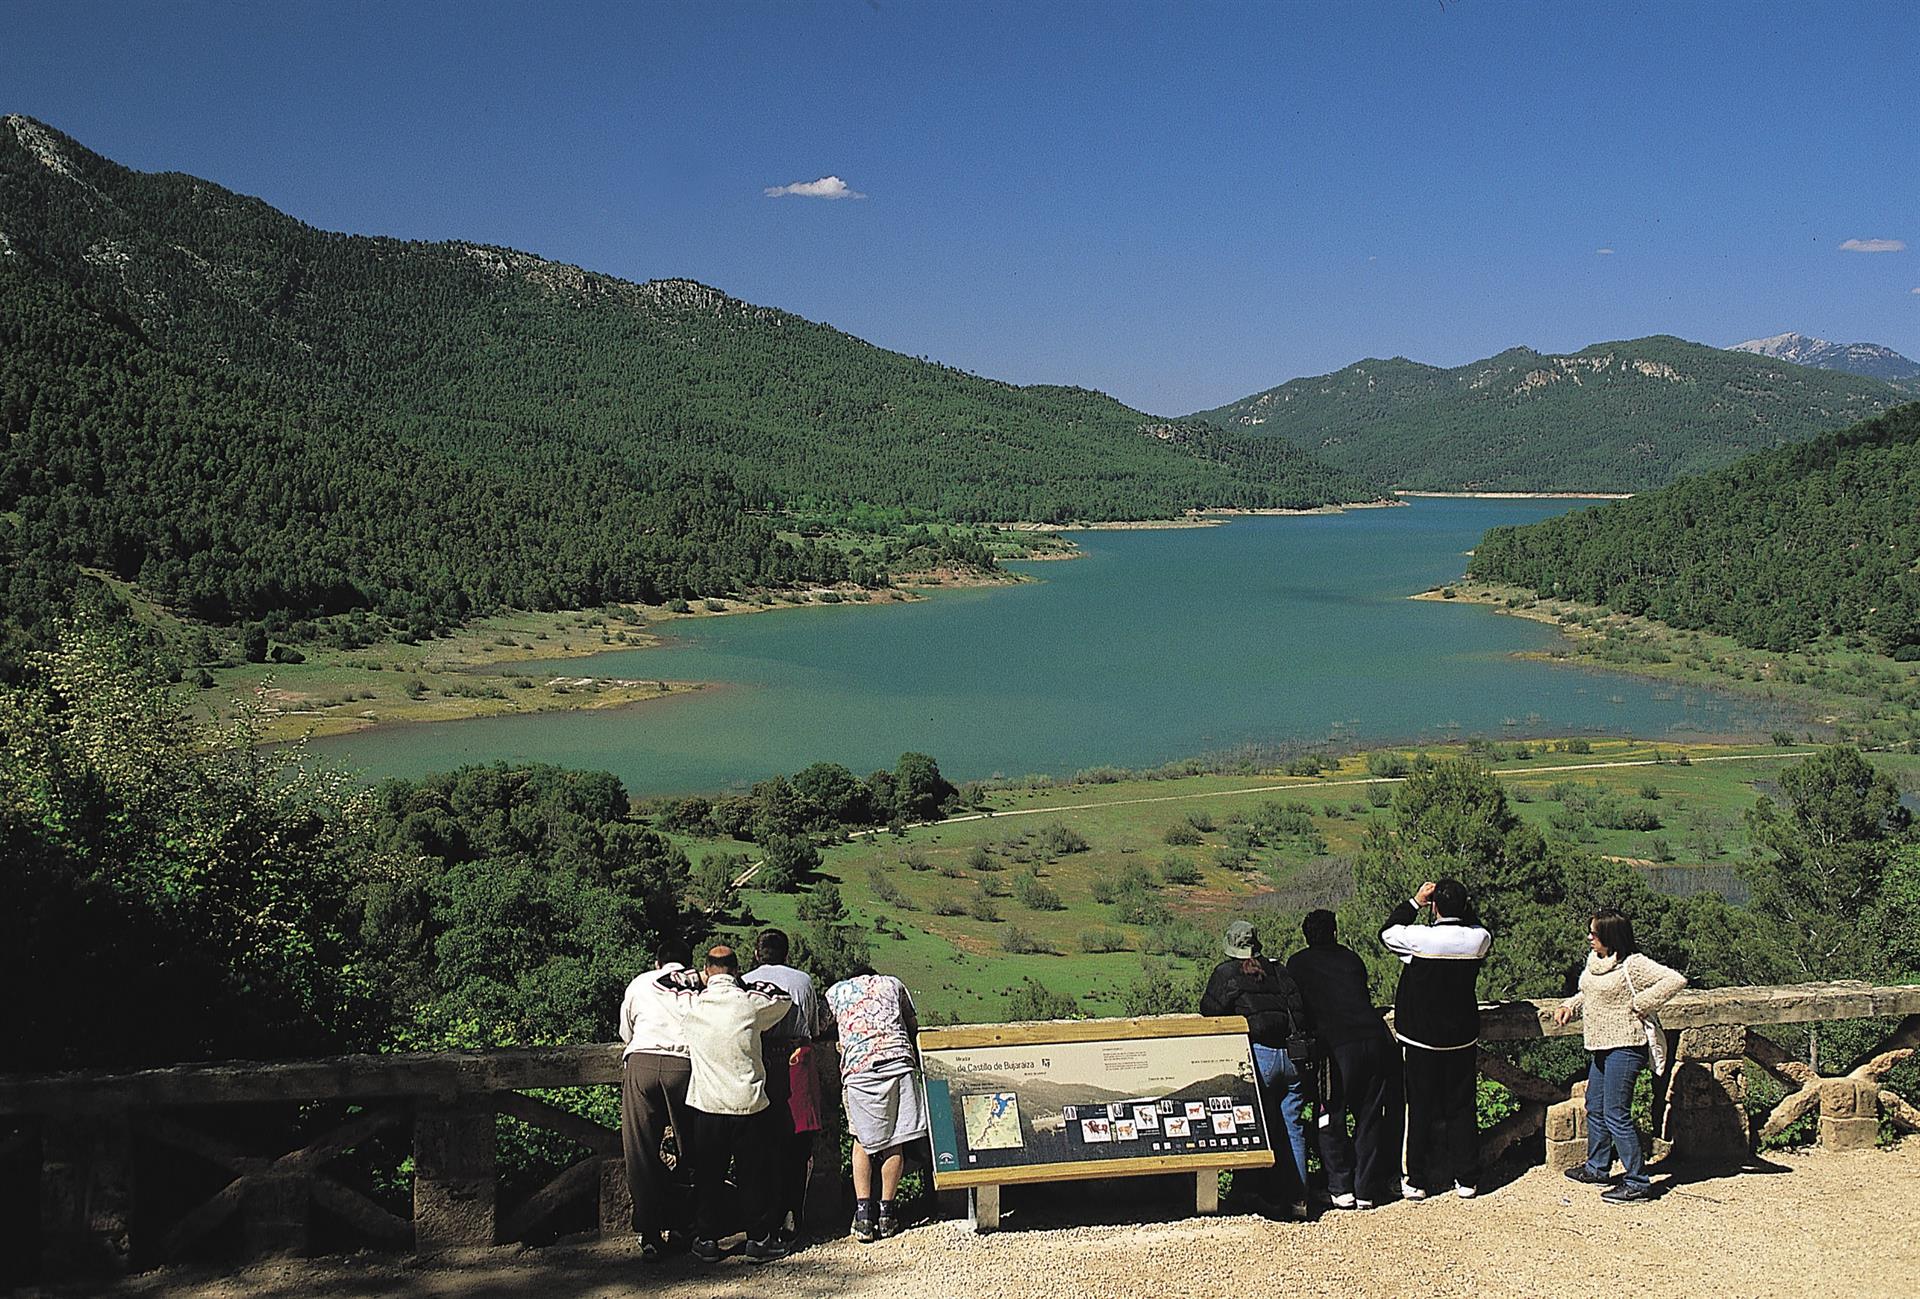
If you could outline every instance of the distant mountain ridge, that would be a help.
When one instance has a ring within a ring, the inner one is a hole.
[[[1523,346],[1451,370],[1399,358],[1363,361],[1331,374],[1299,379],[1194,416],[1227,428],[1285,439],[1350,472],[1409,490],[1557,490],[1640,491],[1726,464],[1754,451],[1804,440],[1879,412],[1901,401],[1901,394],[1881,380],[1805,368],[1665,336],[1596,344],[1566,356],[1543,354]]]
[[[1920,395],[1920,364],[1885,346],[1869,343],[1837,343],[1793,332],[1749,340],[1732,346],[1729,350],[1756,354],[1811,367],[1877,378],[1895,385],[1912,395]]]
[[[782,536],[781,511],[800,511],[895,527],[903,520],[1121,519],[1172,516],[1192,508],[1301,506],[1376,497],[1378,489],[1289,446],[1196,422],[1156,419],[1088,389],[1005,384],[877,348],[834,329],[679,278],[637,284],[504,248],[332,234],[192,175],[134,173],[30,117],[0,117],[0,562],[0,611],[49,602],[79,564],[103,568],[210,619],[297,618],[366,611],[432,628],[502,604],[545,609],[845,579],[874,571],[872,558]]]

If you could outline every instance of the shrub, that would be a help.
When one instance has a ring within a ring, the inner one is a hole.
[[[1168,828],[1163,837],[1166,844],[1170,846],[1192,846],[1200,844],[1202,840],[1200,833],[1190,825],[1181,823]]]
[[[1077,940],[1082,951],[1091,954],[1109,953],[1127,950],[1127,935],[1122,931],[1111,927],[1082,931]]]
[[[1186,814],[1186,822],[1195,830],[1202,833],[1212,832],[1216,827],[1211,815],[1204,811],[1191,811]]]
[[[1638,792],[1640,798],[1651,801],[1657,801],[1661,799],[1662,795],[1658,785],[1651,782],[1643,783]]]
[[[1173,885],[1191,886],[1201,883],[1201,873],[1195,864],[1179,856],[1170,856],[1162,864],[1160,870],[1162,878],[1166,883]]]
[[[913,909],[907,899],[891,876],[882,867],[874,866],[868,870],[868,882],[874,896],[882,901],[904,909]]]
[[[1051,949],[1044,944],[1038,937],[1018,925],[1010,925],[1001,937],[1001,948],[1011,954],[1033,954],[1050,953]]]
[[[1005,869],[1004,864],[998,861],[990,851],[983,846],[975,846],[969,853],[966,859],[966,865],[973,870],[983,872],[1001,871]]]
[[[1086,851],[1090,848],[1087,840],[1072,828],[1060,823],[1052,823],[1040,829],[1039,842],[1048,854],[1058,856]]]
[[[1001,918],[994,899],[983,891],[974,894],[966,900],[965,907],[966,914],[976,920],[988,923],[998,923]]]
[[[955,895],[942,893],[934,898],[931,909],[935,915],[945,917],[958,917],[967,913],[967,908]]]
[[[1013,885],[1013,895],[1023,905],[1035,911],[1064,911],[1064,904],[1056,890],[1044,883],[1033,872],[1029,871],[1016,876]]]
[[[1077,1004],[1070,995],[1053,991],[1028,976],[1009,995],[1006,1013],[1010,1020],[1021,1021],[1056,1019],[1075,1017],[1078,1012]]]
[[[904,864],[911,870],[917,872],[923,872],[932,868],[923,850],[917,847],[908,849],[904,856]]]
[[[1410,769],[1407,759],[1398,753],[1370,753],[1367,757],[1367,770],[1370,775],[1383,778],[1398,778],[1406,776]]]

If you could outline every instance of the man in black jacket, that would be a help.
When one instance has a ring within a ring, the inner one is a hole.
[[[1299,988],[1328,1057],[1318,1130],[1319,1148],[1332,1204],[1339,1208],[1371,1208],[1392,1196],[1398,1174],[1404,1115],[1401,1056],[1380,1012],[1372,1004],[1365,965],[1355,952],[1336,941],[1336,918],[1330,910],[1315,910],[1307,915],[1301,928],[1308,945],[1288,959],[1287,968]],[[1349,1136],[1347,1114],[1353,1115],[1353,1131]]]
[[[1298,1219],[1308,1216],[1306,1189],[1307,1139],[1303,1110],[1310,1097],[1311,1020],[1300,991],[1285,968],[1262,956],[1260,941],[1251,922],[1239,920],[1230,923],[1224,938],[1225,959],[1213,971],[1200,1001],[1201,1014],[1212,1016],[1238,1015],[1247,1018],[1255,1063],[1263,1091],[1263,1108],[1271,1135],[1275,1133],[1276,1114],[1285,1132],[1285,1147],[1274,1134],[1276,1160],[1273,1178],[1287,1212]]]
[[[1395,998],[1395,1033],[1405,1050],[1405,1083],[1408,1100],[1405,1197],[1417,1200],[1452,1186],[1461,1198],[1471,1198],[1477,1190],[1478,1134],[1475,1105],[1479,1019],[1476,989],[1478,973],[1492,943],[1489,932],[1474,922],[1466,889],[1458,880],[1424,882],[1413,898],[1396,906],[1381,934],[1382,942],[1404,963]],[[1416,923],[1419,910],[1430,907],[1434,918],[1429,926]]]

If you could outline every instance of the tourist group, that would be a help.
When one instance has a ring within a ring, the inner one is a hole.
[[[912,1000],[902,981],[862,967],[818,996],[810,975],[788,964],[788,936],[770,928],[757,937],[754,967],[743,974],[733,948],[715,945],[690,969],[688,952],[663,943],[659,967],[633,980],[623,998],[623,1144],[641,1257],[652,1261],[677,1244],[708,1263],[723,1257],[720,1240],[744,1228],[743,1257],[761,1263],[786,1256],[801,1235],[815,1139],[829,1113],[814,1055],[828,1041],[836,1042],[852,1151],[855,1238],[866,1243],[896,1234],[902,1225],[894,1202],[907,1156],[929,1133]],[[1317,909],[1302,922],[1305,945],[1283,963],[1267,958],[1253,924],[1234,921],[1200,1000],[1202,1015],[1245,1017],[1266,1116],[1284,1129],[1272,1173],[1256,1194],[1293,1217],[1310,1215],[1309,1150],[1316,1150],[1325,1174],[1322,1202],[1339,1209],[1369,1209],[1393,1198],[1421,1200],[1447,1191],[1471,1199],[1479,1186],[1476,1104],[1479,971],[1494,941],[1458,880],[1427,881],[1388,917],[1379,939],[1402,963],[1391,1031],[1372,1001],[1363,959],[1338,941],[1334,914]],[[1582,1017],[1588,1054],[1588,1160],[1566,1174],[1577,1182],[1608,1185],[1602,1199],[1625,1204],[1652,1196],[1630,1105],[1635,1080],[1662,1043],[1652,1019],[1686,979],[1637,951],[1630,921],[1615,910],[1594,914],[1579,990],[1554,1012],[1560,1025]]]
[[[1276,1202],[1295,1218],[1309,1215],[1308,1151],[1316,1146],[1326,1175],[1325,1201],[1338,1209],[1366,1209],[1395,1197],[1417,1201],[1448,1191],[1468,1199],[1478,1194],[1477,1059],[1479,1024],[1476,980],[1494,938],[1477,919],[1467,889],[1456,880],[1427,881],[1388,916],[1379,939],[1402,964],[1391,1032],[1370,999],[1366,968],[1358,954],[1338,942],[1333,912],[1317,909],[1302,922],[1306,945],[1282,965],[1264,957],[1253,925],[1238,920],[1226,931],[1225,958],[1212,973],[1200,1006],[1202,1014],[1246,1016],[1269,1124],[1278,1116],[1285,1130],[1270,1183]],[[1616,910],[1602,910],[1591,917],[1588,954],[1577,992],[1554,1011],[1560,1025],[1582,1016],[1588,1058],[1588,1160],[1567,1174],[1577,1182],[1609,1185],[1601,1198],[1617,1204],[1652,1197],[1630,1105],[1635,1080],[1664,1042],[1652,1018],[1687,980],[1637,951],[1630,921]],[[1623,1172],[1617,1185],[1609,1175],[1616,1157]]]

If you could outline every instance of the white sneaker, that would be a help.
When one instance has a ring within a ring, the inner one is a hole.
[[[1464,1199],[1469,1199],[1474,1198],[1477,1194],[1477,1187],[1455,1183],[1455,1192],[1458,1197]]]
[[[1402,1189],[1404,1199],[1408,1201],[1422,1201],[1429,1197],[1425,1190],[1415,1186],[1411,1183],[1403,1180]]]
[[[1375,1202],[1363,1199],[1356,1198],[1354,1202],[1354,1207],[1358,1210],[1370,1210],[1376,1207]]]
[[[1349,1210],[1356,1208],[1357,1203],[1356,1197],[1350,1193],[1342,1193],[1329,1196],[1329,1201],[1334,1208]]]

